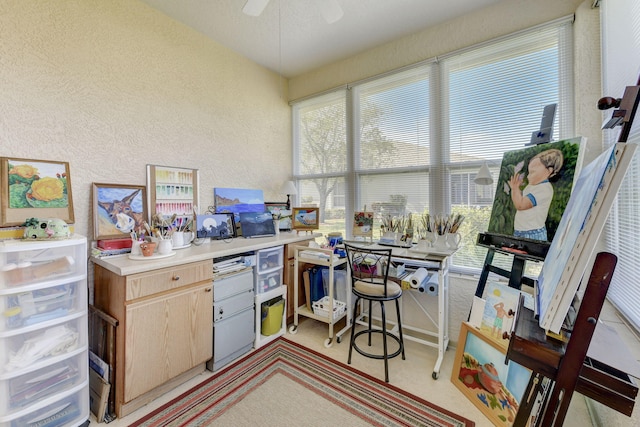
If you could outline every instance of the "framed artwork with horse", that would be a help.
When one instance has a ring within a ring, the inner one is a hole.
[[[27,218],[35,217],[40,218],[48,217],[61,219],[68,223],[74,223],[74,215],[69,167],[68,162],[1,157],[0,162],[1,169],[0,180],[1,189],[0,206],[0,226],[19,226],[24,224]]]
[[[92,191],[93,195],[93,206],[94,240],[128,237],[134,232],[139,236],[143,234],[145,229],[144,224],[148,220],[146,187],[133,185],[93,183]]]

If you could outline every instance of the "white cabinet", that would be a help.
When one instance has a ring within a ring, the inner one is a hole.
[[[0,348],[0,427],[35,425],[41,426],[58,425],[80,425],[89,418],[87,309],[87,246],[85,237],[75,235],[71,239],[44,241],[0,240]]]

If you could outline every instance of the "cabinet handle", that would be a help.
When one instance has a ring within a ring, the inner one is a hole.
[[[212,290],[212,288],[207,288],[206,287],[205,292],[211,292]]]
[[[180,276],[173,276],[172,280],[175,281],[176,281],[180,280]]]

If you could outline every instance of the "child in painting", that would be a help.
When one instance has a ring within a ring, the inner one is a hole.
[[[521,192],[520,188],[524,175],[516,173],[511,177],[508,184],[511,189],[511,198],[517,211],[514,218],[514,236],[543,241],[547,241],[547,232],[545,223],[554,192],[550,179],[556,177],[563,164],[563,156],[561,151],[557,149],[550,149],[539,153],[530,160],[528,166],[528,184]]]

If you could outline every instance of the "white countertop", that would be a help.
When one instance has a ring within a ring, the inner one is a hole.
[[[302,241],[323,236],[319,233],[312,233],[281,232],[275,236],[250,239],[239,237],[226,242],[220,240],[208,241],[198,246],[192,244],[191,247],[177,250],[175,255],[163,258],[136,260],[130,259],[128,254],[104,257],[103,258],[91,257],[92,262],[112,272],[122,276],[156,270],[156,269],[175,266],[248,252]]]

